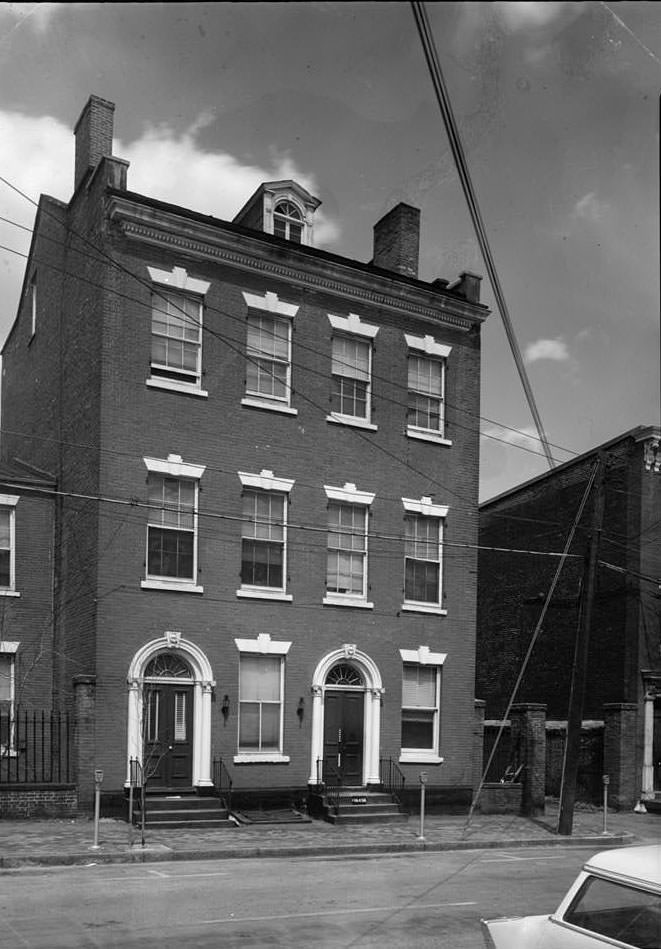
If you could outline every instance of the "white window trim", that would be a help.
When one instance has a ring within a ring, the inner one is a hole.
[[[378,431],[378,426],[377,425],[368,421],[355,416],[349,416],[338,413],[332,413],[326,416],[326,421],[347,426],[350,426],[372,431]]]
[[[331,314],[327,314],[332,329],[343,334],[353,336],[359,336],[374,339],[378,333],[380,328],[379,326],[362,321],[359,315],[351,313],[347,317],[343,317]]]
[[[290,763],[290,757],[284,754],[282,750],[284,739],[284,718],[285,696],[284,690],[285,680],[285,667],[284,658],[288,653],[292,643],[283,641],[273,641],[269,633],[258,635],[256,639],[249,640],[235,638],[235,645],[240,653],[277,656],[281,657],[280,670],[281,679],[280,700],[280,752],[275,752],[271,750],[267,752],[238,752],[233,757],[233,764],[257,764]],[[239,716],[241,699],[239,694]]]
[[[210,286],[210,282],[191,277],[184,268],[175,266],[171,271],[167,271],[148,266],[147,269],[152,285],[163,287],[171,291],[187,293],[200,297],[200,303],[202,307],[204,298]],[[204,398],[208,397],[208,391],[201,388],[202,374],[202,350],[203,320],[201,315],[200,320],[200,347],[199,351],[200,367],[199,380],[188,382],[151,375],[145,380],[148,387],[169,391],[190,394]]]
[[[268,492],[285,494],[283,534],[283,585],[279,588],[242,584],[236,591],[236,596],[240,598],[274,600],[286,602],[293,602],[293,595],[286,593],[288,557],[288,496],[295,483],[294,479],[276,478],[271,470],[263,469],[259,475],[246,472],[237,472],[243,487],[260,489]]]
[[[0,494],[0,507],[5,507],[9,508],[9,523],[10,535],[9,542],[10,564],[9,586],[5,588],[0,588],[0,597],[19,597],[22,595],[16,589],[16,507],[21,496],[5,494]]]
[[[324,485],[324,490],[328,499],[357,506],[361,505],[368,508],[366,518],[364,572],[364,594],[327,592],[322,600],[322,605],[374,609],[374,603],[367,600],[369,552],[369,508],[375,497],[375,493],[356,490],[356,484],[346,482],[343,488]]]
[[[246,407],[265,408],[290,414],[298,414],[296,409],[291,407],[292,386],[291,382],[292,370],[292,328],[293,320],[299,310],[299,306],[280,300],[277,293],[269,291],[262,295],[241,291],[248,309],[268,314],[289,321],[287,367],[286,394],[283,398],[265,395],[246,389],[246,393],[240,403]]]
[[[439,526],[439,578],[438,601],[434,603],[404,599],[401,608],[401,612],[419,613],[446,616],[448,612],[442,605],[443,595],[443,540],[445,525],[444,521],[450,511],[448,506],[433,504],[430,497],[422,497],[420,500],[401,498],[405,511],[418,514],[422,516],[437,518],[443,522]]]
[[[166,459],[143,457],[148,472],[193,481],[195,485],[195,505],[193,517],[193,532],[194,536],[193,551],[193,577],[197,577],[198,566],[199,520],[199,483],[207,467],[188,463],[184,463],[180,455],[170,453]],[[142,589],[203,594],[204,587],[196,583],[195,579],[187,580],[180,578],[166,578],[147,575],[140,583]],[[149,533],[149,525],[148,521],[145,541],[147,545]],[[148,569],[148,551],[146,551],[146,569]]]
[[[431,335],[419,336],[404,333],[404,336],[408,349],[416,353],[420,353],[443,362],[442,369],[442,387],[441,404],[444,410],[445,404],[445,384],[446,362],[452,351],[452,347],[437,342]],[[443,411],[442,426],[439,431],[411,425],[407,425],[406,435],[411,438],[448,446],[452,446],[452,441],[444,436],[445,426],[445,417]]]
[[[428,646],[421,646],[416,650],[400,649],[401,664],[428,666],[436,667],[436,710],[434,720],[434,749],[400,748],[399,763],[443,764],[444,758],[438,754],[440,735],[440,672],[447,657],[447,653],[434,653],[430,651]]]

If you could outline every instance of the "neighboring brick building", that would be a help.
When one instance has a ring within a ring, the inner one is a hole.
[[[86,769],[103,768],[106,801],[123,796],[130,758],[160,747],[158,773],[151,783],[170,788],[210,788],[215,758],[222,758],[242,799],[299,798],[323,779],[366,787],[380,783],[380,759],[394,759],[414,788],[421,768],[429,772],[429,801],[466,802],[470,799],[474,687],[480,326],[488,311],[479,301],[479,278],[465,273],[453,284],[417,280],[419,211],[401,203],[374,226],[374,259],[367,265],[312,248],[316,199],[292,180],[264,184],[230,223],[127,191],[127,163],[111,155],[113,104],[91,96],[76,127],[75,190],[69,205],[42,196],[18,316],[3,350],[2,455],[53,473],[57,488],[53,694],[56,707],[74,706],[74,680],[84,701],[90,751]]]
[[[619,802],[631,804],[661,791],[661,593],[661,459],[659,427],[641,426],[481,505],[480,519],[476,696],[486,701],[486,717],[493,719],[504,715],[559,561],[543,552],[562,552],[599,452],[605,454],[604,511],[584,702],[584,719],[606,720],[608,745],[618,735],[618,750],[608,746],[606,758],[616,766],[627,786],[620,789]],[[546,704],[550,719],[566,720],[578,617],[578,605],[595,496],[594,489],[585,509],[515,699]]]

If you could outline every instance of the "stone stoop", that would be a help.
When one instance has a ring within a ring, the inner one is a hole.
[[[199,796],[194,790],[179,792],[148,792],[146,798],[146,815],[145,826],[149,828],[203,830],[209,828],[235,827],[237,823],[231,819],[227,809],[216,796]],[[139,806],[134,811],[134,823],[139,825],[141,818]]]
[[[342,789],[339,794],[339,805],[336,813],[326,800],[325,818],[329,823],[347,825],[352,824],[404,822],[408,820],[408,814],[404,813],[401,806],[392,795],[382,791],[377,791],[360,787]]]

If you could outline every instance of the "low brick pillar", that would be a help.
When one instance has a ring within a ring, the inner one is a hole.
[[[610,703],[604,705],[604,774],[609,775],[608,800],[609,806],[616,808],[634,808],[640,796],[641,769],[638,765],[637,750],[638,706],[634,703]]]
[[[523,765],[520,778],[522,784],[521,813],[527,816],[542,816],[545,812],[546,748],[546,705],[537,703],[520,703],[512,706],[510,714],[511,724],[511,747],[519,765]]]
[[[78,675],[73,678],[74,698],[74,735],[73,752],[74,774],[78,790],[78,804],[81,809],[92,809],[94,799],[94,773],[96,749],[95,740],[96,675]]]
[[[472,751],[472,791],[474,796],[479,788],[482,777],[483,768],[484,744],[484,725],[486,701],[479,699],[475,699],[474,704],[473,742]]]

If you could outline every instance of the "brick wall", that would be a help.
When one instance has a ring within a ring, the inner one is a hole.
[[[76,787],[72,785],[55,786],[51,785],[9,785],[0,787],[0,819],[34,819],[46,817],[50,818],[72,816],[76,814],[78,806]]]

